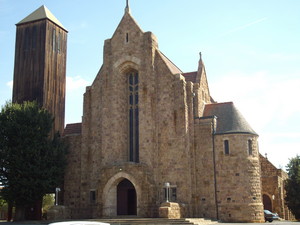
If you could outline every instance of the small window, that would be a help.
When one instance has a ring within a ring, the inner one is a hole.
[[[34,26],[32,32],[32,48],[35,49],[37,44],[37,28],[38,27]]]
[[[31,36],[30,38],[31,34],[30,36],[30,31],[28,27],[26,27],[25,30],[25,36],[23,40],[24,40],[24,51],[28,51],[30,48],[30,40]]]
[[[230,141],[226,140],[224,142],[224,151],[225,155],[229,155],[229,142]]]
[[[90,193],[90,202],[91,204],[95,204],[96,202],[96,191],[95,190],[91,190]]]
[[[248,154],[251,155],[253,154],[253,141],[252,140],[248,140]]]
[[[164,200],[167,201],[165,200],[169,199],[167,200],[171,202],[176,202],[177,198],[177,190],[176,186],[171,185],[170,189],[169,187],[169,192],[168,194],[167,191],[166,187],[165,189],[164,187]],[[168,198],[167,198],[167,194],[169,195],[168,196]]]
[[[129,41],[129,35],[130,34],[126,33],[126,43],[130,42]]]
[[[176,187],[172,187],[174,188],[171,188],[171,201],[175,202],[177,199],[177,191]]]
[[[57,46],[57,50],[59,54],[61,50],[61,47],[62,35],[60,31],[58,35]]]
[[[52,38],[52,47],[53,51],[56,51],[56,31],[57,30],[53,29]]]

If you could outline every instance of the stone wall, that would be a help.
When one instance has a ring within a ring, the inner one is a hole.
[[[216,196],[215,187],[215,175],[214,150],[213,135],[215,120],[212,116],[211,118],[201,118],[196,120],[195,125],[195,153],[196,173],[195,177],[196,181],[196,192],[195,190],[196,200],[195,205],[197,210],[196,217],[212,218],[217,219]]]
[[[264,207],[269,210],[277,213],[280,217],[288,220],[292,218],[292,216],[284,202],[285,195],[284,182],[288,177],[287,173],[280,169],[278,169],[264,156],[260,155],[261,176],[262,188],[262,193],[265,205]]]
[[[248,222],[260,222],[264,221],[263,216],[263,209],[261,193],[260,171],[259,156],[257,144],[257,136],[246,134],[225,134],[223,135],[216,135],[215,140],[216,157],[217,191],[217,197],[219,218],[223,221]],[[229,154],[225,154],[224,149],[224,141],[229,140]],[[248,140],[252,140],[252,154],[249,156],[248,149]]]
[[[81,192],[80,194],[81,178],[80,176],[81,172],[81,162],[80,158],[81,148],[81,135],[72,135],[70,136],[65,136],[64,138],[69,144],[69,151],[67,157],[67,165],[65,173],[64,186],[64,191],[63,189],[64,197],[64,205],[69,207],[70,217],[73,218],[80,218],[81,216],[79,210],[81,206],[80,203],[80,198]]]

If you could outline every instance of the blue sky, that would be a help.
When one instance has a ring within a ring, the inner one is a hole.
[[[300,104],[298,98],[300,93],[300,0],[216,0],[212,1],[200,0],[181,1],[177,0],[130,0],[131,13],[144,32],[149,31],[154,33],[158,39],[159,48],[166,55],[184,72],[189,72],[197,70],[197,62],[201,51],[206,68],[211,95],[216,101],[221,102],[233,101],[254,129],[260,136],[259,141],[260,151],[263,155],[267,152],[269,160],[276,166],[284,168],[290,158],[300,154]],[[124,13],[126,0],[88,0],[0,0],[0,105],[4,105],[6,101],[11,99],[13,74],[16,24],[42,5],[46,6],[68,30],[67,79],[66,114],[66,123],[81,122],[83,95],[86,86],[91,84],[102,64],[102,53],[104,40],[111,37]]]

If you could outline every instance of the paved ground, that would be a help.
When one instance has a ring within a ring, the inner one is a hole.
[[[258,224],[263,225],[300,225],[300,222],[283,221],[282,221],[274,221],[270,223],[269,222],[263,223],[220,223],[218,224],[229,225],[238,225],[245,224],[252,225],[250,224],[256,225],[260,225]]]
[[[264,223],[216,223],[216,225],[243,225],[247,224],[248,225],[300,225],[300,222],[282,221],[274,221],[271,223],[268,222]],[[48,225],[49,223],[49,221],[35,221],[17,222],[9,222],[1,221],[0,219],[0,225]]]

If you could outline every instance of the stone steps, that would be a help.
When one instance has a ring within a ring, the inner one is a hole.
[[[94,219],[89,221],[94,221],[108,223],[112,225],[206,225],[218,223],[215,221],[208,220],[201,218],[190,218],[184,219],[186,218],[180,219],[176,219],[156,218],[113,218],[107,219],[103,218],[105,219]]]
[[[211,225],[219,223],[217,222],[219,221],[213,220],[202,218],[186,218],[186,220],[196,225]]]

